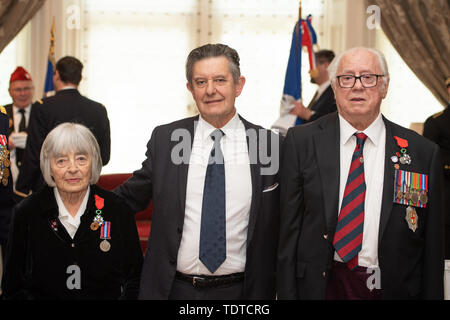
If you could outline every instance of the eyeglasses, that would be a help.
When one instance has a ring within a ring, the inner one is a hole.
[[[361,83],[364,88],[369,88],[377,86],[378,78],[383,76],[385,75],[371,74],[363,74],[359,76],[349,75],[340,75],[336,77],[338,80],[339,86],[342,88],[353,88],[355,84],[357,79],[359,79]]]

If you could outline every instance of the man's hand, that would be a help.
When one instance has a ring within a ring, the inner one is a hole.
[[[296,115],[300,118],[304,120],[308,120],[311,118],[312,114],[311,110],[310,110],[304,106],[301,102],[296,102],[298,101],[294,102],[295,107],[290,111],[290,113]]]
[[[9,150],[11,150],[15,149],[16,146],[15,145],[11,136],[9,136],[8,142]]]

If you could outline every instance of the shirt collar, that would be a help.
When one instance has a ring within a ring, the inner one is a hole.
[[[221,129],[225,135],[224,138],[229,139],[234,139],[236,135],[239,128],[240,120],[239,116],[236,111],[234,115]],[[210,124],[199,115],[199,122],[197,126],[197,130],[200,130],[201,136],[203,141],[212,141],[210,137],[211,133],[218,128],[216,128]]]
[[[375,146],[378,146],[380,136],[384,127],[384,122],[383,122],[381,113],[379,113],[377,117],[369,126],[369,127],[362,131]],[[346,144],[353,135],[355,133],[360,131],[356,129],[351,125],[339,114],[340,132],[340,141],[342,145]]]
[[[54,187],[54,192],[56,200],[58,207],[59,214],[59,218],[65,219],[72,224],[76,224],[75,225],[79,224],[80,219],[84,212],[87,206],[87,204],[90,192],[90,186],[88,186],[88,188],[81,204],[79,209],[74,217],[72,217],[65,207],[58,190],[57,187]]]
[[[329,81],[327,81],[325,82],[320,85],[319,86],[317,90],[317,97],[320,97],[327,88],[331,85]]]
[[[18,107],[13,104],[13,111],[15,114],[19,114],[19,110],[20,110]],[[30,108],[31,104],[28,105],[28,106],[24,108],[25,112],[25,114],[29,113],[30,112]]]

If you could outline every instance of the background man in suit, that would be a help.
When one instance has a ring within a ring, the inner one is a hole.
[[[444,110],[428,118],[424,123],[423,136],[438,144],[440,148],[442,157],[442,165],[444,173],[445,203],[445,259],[450,260],[450,76],[445,82],[449,96],[449,103]]]
[[[336,99],[338,111],[322,118],[309,125],[290,128],[283,146],[283,160],[281,172],[281,220],[277,278],[278,298],[283,299],[415,299],[420,298],[443,299],[443,236],[442,173],[438,146],[412,131],[390,122],[381,115],[380,106],[387,93],[389,82],[389,73],[383,55],[376,50],[364,48],[353,48],[339,55],[330,66],[330,76]]]
[[[110,127],[106,109],[102,104],[91,100],[81,95],[77,89],[82,77],[82,63],[74,57],[66,56],[58,61],[53,79],[56,95],[43,99],[43,103],[34,106],[30,116],[27,142],[22,166],[17,180],[15,193],[22,197],[28,195],[30,191],[36,191],[44,183],[40,172],[39,161],[41,146],[47,134],[55,127],[59,124],[65,122],[73,122],[83,124],[91,130],[99,143],[103,165],[108,164],[110,157]]]
[[[273,299],[275,295],[275,273],[279,210],[278,166],[280,137],[261,127],[250,123],[237,114],[234,101],[241,93],[246,80],[240,73],[238,52],[223,44],[209,44],[195,49],[189,54],[186,65],[187,87],[196,102],[200,115],[156,127],[148,144],[147,158],[129,180],[115,190],[135,211],[143,210],[153,199],[154,209],[151,232],[140,284],[140,299]],[[270,156],[263,161],[262,154]]]
[[[13,101],[12,104],[5,105],[9,120],[9,147],[11,152],[10,156],[11,162],[11,172],[13,179],[13,184],[17,180],[18,172],[21,168],[23,156],[27,138],[27,129],[32,106],[32,101],[34,94],[34,86],[31,76],[24,68],[19,66],[15,70],[11,75],[9,89],[9,93]]]
[[[2,253],[0,257],[0,269],[4,269],[2,267],[4,259],[9,230],[9,227],[12,213],[12,209],[14,204],[12,188],[12,178],[9,170],[10,166],[10,162],[9,157],[10,153],[8,149],[8,138],[9,122],[7,113],[4,107],[0,106],[0,249]],[[0,273],[0,280],[1,278],[1,272]],[[1,288],[0,293],[1,295]]]
[[[336,104],[333,91],[330,84],[328,71],[328,67],[334,58],[335,56],[334,52],[330,50],[320,50],[315,54],[317,63],[316,63],[318,72],[316,76],[311,77],[311,82],[315,83],[319,86],[308,107],[305,107],[302,102],[295,102],[295,107],[290,112],[303,120],[304,123],[313,121],[329,113],[336,111]]]

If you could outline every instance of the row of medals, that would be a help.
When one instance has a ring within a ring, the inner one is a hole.
[[[90,226],[90,229],[94,231],[95,231],[103,224],[104,220],[102,216],[101,215],[101,211],[99,210],[97,210],[96,215],[93,221]],[[104,252],[108,252],[111,248],[111,244],[106,240],[108,239],[103,239],[103,240],[100,244],[100,249]]]
[[[0,175],[1,183],[6,187],[8,183],[8,179],[10,175],[9,167],[10,165],[9,155],[9,151],[2,145],[0,145]]]
[[[396,197],[399,200],[404,199],[408,201],[412,201],[414,203],[418,203],[419,201],[423,204],[426,204],[428,201],[428,197],[426,193],[427,192],[422,191],[422,193],[419,193],[419,190],[415,189],[411,191],[402,192],[404,191],[398,191]]]

